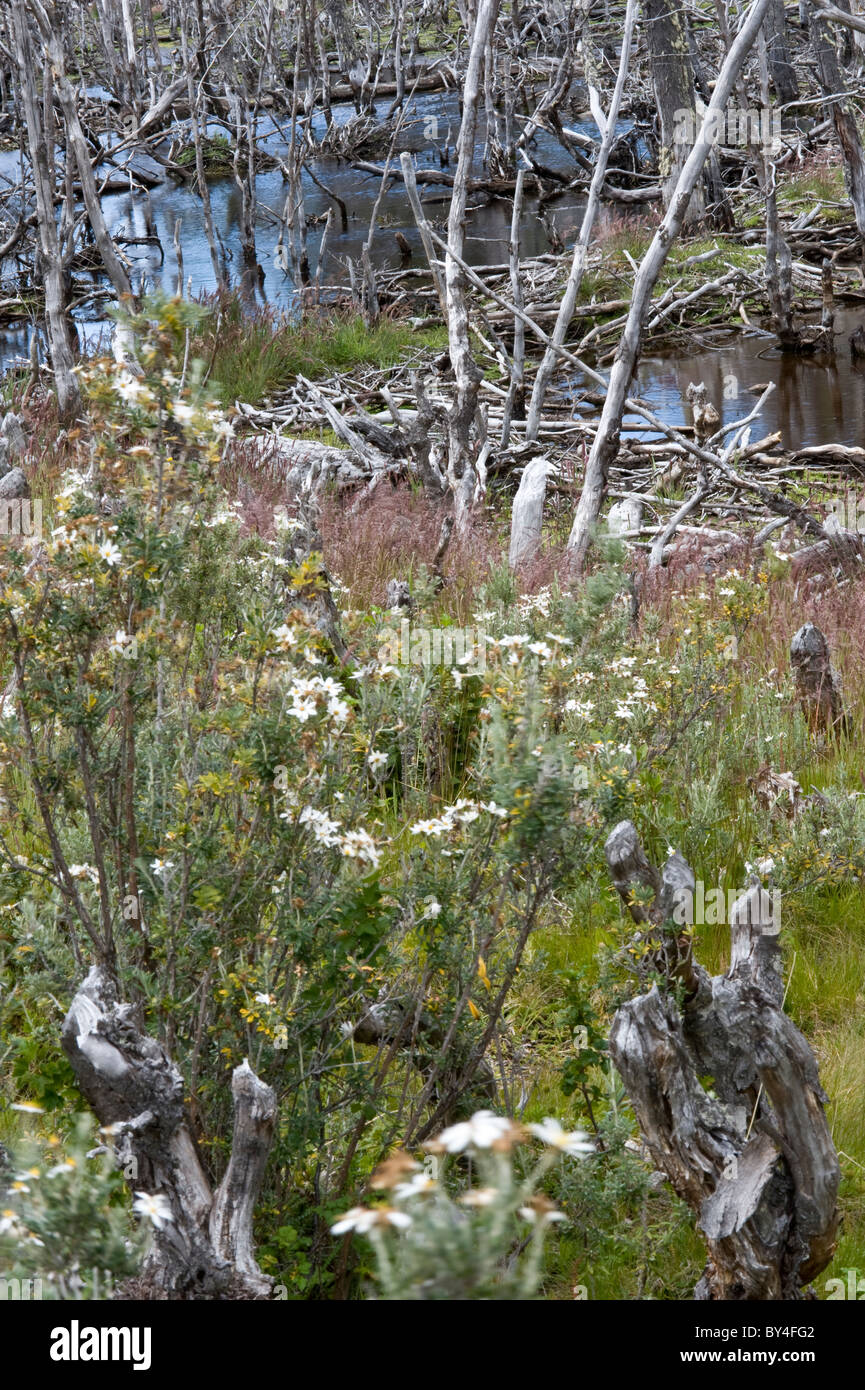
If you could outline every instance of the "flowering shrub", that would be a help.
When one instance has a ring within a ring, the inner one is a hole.
[[[554,1118],[524,1127],[489,1111],[478,1111],[468,1120],[449,1126],[425,1146],[436,1162],[437,1177],[432,1177],[404,1151],[398,1150],[375,1170],[369,1186],[390,1195],[387,1203],[350,1209],[331,1226],[333,1235],[355,1234],[367,1237],[373,1245],[380,1296],[387,1300],[530,1299],[537,1293],[542,1279],[545,1237],[552,1226],[567,1219],[539,1189],[545,1175],[561,1156],[579,1157],[595,1152],[583,1131],[566,1132]],[[535,1137],[546,1149],[525,1178],[519,1175],[513,1149]],[[438,1156],[470,1155],[472,1183],[457,1190],[458,1179]]]
[[[142,1252],[142,1236],[147,1228],[136,1231],[122,1201],[125,1177],[112,1164],[110,1152],[103,1142],[93,1149],[94,1127],[88,1116],[78,1115],[72,1126],[69,1140],[64,1145],[55,1133],[42,1142],[33,1134],[17,1145],[8,1170],[0,1174],[0,1279],[32,1281],[33,1296],[48,1299],[106,1298],[118,1280],[137,1271]],[[17,1107],[35,1119],[42,1111],[32,1105]]]

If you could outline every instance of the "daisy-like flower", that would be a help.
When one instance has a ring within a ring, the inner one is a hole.
[[[174,866],[174,862],[170,860],[165,861],[157,857],[150,865],[151,871],[163,878]]]
[[[182,424],[189,424],[196,418],[196,409],[185,402],[179,401],[172,402],[172,412],[176,420]]]
[[[295,630],[287,624],[282,624],[271,633],[272,636],[281,650],[287,650],[297,644],[297,638]]]
[[[98,882],[98,873],[94,866],[86,864],[71,864],[69,867],[70,876],[75,880],[81,880],[86,879],[95,884]]]
[[[0,1235],[10,1234],[14,1234],[18,1228],[17,1224],[18,1220],[17,1213],[13,1210],[8,1208],[0,1211]]]
[[[506,1117],[496,1116],[492,1111],[484,1110],[476,1113],[468,1120],[446,1128],[427,1148],[434,1152],[460,1153],[468,1148],[507,1151],[524,1136],[522,1128]]]
[[[388,758],[387,754],[378,750],[373,750],[368,753],[367,760],[367,764],[373,771],[377,771],[386,765]]]
[[[390,1207],[364,1208],[355,1206],[342,1216],[331,1228],[331,1234],[338,1235],[350,1232],[367,1234],[376,1227],[395,1227],[399,1229],[407,1229],[411,1224],[411,1219],[407,1214]]]
[[[374,1190],[389,1190],[398,1184],[408,1174],[414,1174],[419,1172],[420,1165],[404,1149],[397,1149],[377,1166],[370,1179],[370,1187]]]
[[[350,710],[346,701],[335,699],[331,699],[328,704],[328,715],[338,723],[345,723],[349,717]]]
[[[470,1189],[459,1198],[460,1204],[475,1208],[485,1208],[491,1206],[495,1201],[499,1194],[497,1189],[490,1187]]]
[[[348,831],[342,838],[341,845],[341,851],[344,856],[350,858],[357,858],[369,863],[374,867],[378,867],[380,860],[380,854],[371,836],[364,830]]]
[[[420,821],[410,828],[410,833],[414,835],[423,835],[432,836],[438,838],[442,833],[450,828],[445,822],[437,819],[428,819],[430,820]]]
[[[74,1170],[76,1166],[75,1160],[68,1158],[67,1159],[51,1168],[46,1174],[46,1178],[51,1179]]]
[[[254,995],[254,1002],[265,1005],[272,1005],[276,1002],[274,997],[270,994],[262,992],[259,992]]]
[[[106,540],[99,546],[98,551],[101,558],[111,567],[118,566],[123,557],[121,550],[110,540]]]
[[[567,700],[564,707],[567,712],[575,713],[579,719],[588,719],[595,708],[595,702],[589,700],[583,701],[578,701],[572,698]]]
[[[533,654],[544,660],[550,660],[553,655],[552,649],[543,641],[529,643],[528,647],[528,651]]]
[[[416,1174],[407,1181],[398,1184],[394,1190],[394,1200],[402,1201],[419,1196],[428,1196],[438,1191],[438,1183],[424,1171]]]
[[[555,1222],[561,1222],[567,1219],[564,1214],[556,1209],[553,1203],[542,1194],[535,1194],[526,1205],[519,1209],[519,1215],[529,1222],[545,1225]]]
[[[113,655],[125,655],[131,643],[135,641],[134,637],[126,633],[124,629],[120,629],[115,632],[113,640],[109,645],[109,652]]]
[[[529,1129],[533,1135],[550,1147],[573,1156],[595,1152],[594,1145],[589,1141],[586,1132],[579,1130],[566,1132],[558,1120],[548,1117],[540,1124],[530,1124]]]
[[[148,388],[139,380],[130,374],[122,373],[115,377],[114,388],[119,397],[125,402],[133,405],[143,398],[148,399],[151,394]]]
[[[157,1231],[171,1224],[173,1219],[171,1206],[163,1193],[149,1194],[142,1192],[136,1192],[133,1207],[134,1212],[143,1219],[149,1220]]]
[[[19,1102],[11,1104],[10,1108],[14,1111],[26,1114],[45,1114],[44,1108],[32,1102]]]

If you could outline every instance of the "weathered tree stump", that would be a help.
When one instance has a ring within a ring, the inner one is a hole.
[[[171,1222],[156,1229],[139,1278],[134,1281],[134,1297],[157,1299],[254,1299],[267,1297],[273,1284],[255,1262],[252,1234],[253,1209],[261,1184],[274,1129],[276,1102],[273,1090],[257,1078],[246,1061],[234,1069],[232,1081],[235,1114],[233,1144],[228,1168],[216,1192],[212,1192],[185,1115],[182,1074],[157,1040],[139,1029],[130,1006],[119,999],[114,982],[104,968],[93,967],[72,1001],[62,1029],[62,1042],[81,1090],[103,1126],[111,1129],[117,1158],[133,1189],[153,1195],[161,1193],[171,1207]]]
[[[836,729],[846,730],[847,719],[843,709],[839,678],[832,668],[828,645],[822,632],[813,624],[807,623],[796,632],[791,642],[790,657],[798,697],[810,726],[814,729],[829,732]]]
[[[698,1300],[796,1300],[810,1295],[802,1289],[831,1261],[839,1222],[836,1201],[841,1172],[825,1115],[816,1061],[808,1043],[783,1010],[776,914],[767,908],[768,896],[755,880],[731,911],[731,963],[726,975],[710,977],[684,947],[684,932],[669,923],[671,908],[694,888],[693,874],[680,855],[672,856],[660,874],[645,856],[633,824],[623,821],[613,831],[604,847],[613,881],[646,936],[653,926],[657,948],[647,959],[664,981],[623,1005],[614,1016],[609,1049],[633,1106],[650,1158],[694,1212],[707,1242],[707,1265],[693,1295]],[[652,906],[632,902],[632,892],[641,886],[655,891]],[[680,1004],[672,986],[680,984]]]

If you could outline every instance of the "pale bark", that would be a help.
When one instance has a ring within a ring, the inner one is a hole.
[[[617,452],[623,411],[639,353],[643,325],[653,289],[673,242],[681,229],[693,189],[710,154],[719,113],[723,113],[737,77],[752,46],[765,16],[769,0],[754,0],[723,64],[694,146],[680,174],[674,196],[635,277],[631,306],[610,375],[609,386],[599,425],[587,463],[583,488],[568,543],[571,566],[576,570],[582,565],[591,542],[592,530],[599,516],[608,469]]]
[[[139,1298],[266,1298],[273,1282],[262,1274],[255,1261],[252,1242],[252,1217],[272,1137],[276,1106],[274,1092],[255,1077],[246,1061],[234,1070],[232,1083],[235,1111],[234,1143],[227,1171],[215,1194],[210,1189],[185,1112],[183,1076],[159,1042],[141,1030],[130,1006],[121,1001],[108,971],[94,966],[75,995],[62,1028],[62,1043],[83,1094],[112,1137],[120,1167],[129,1172],[132,1189],[152,1195],[161,1194],[171,1209],[171,1222],[157,1228],[134,1291]]]
[[[15,45],[36,204],[39,241],[44,268],[45,320],[59,410],[62,419],[68,421],[76,416],[80,407],[80,393],[74,369],[74,358],[65,304],[64,270],[53,206],[55,181],[53,136],[49,143],[35,89],[35,59],[22,0],[15,0],[12,13]]]
[[[461,258],[463,254],[468,187],[473,165],[481,71],[486,43],[497,16],[499,0],[479,0],[463,87],[462,116],[458,145],[459,152],[448,221],[448,250],[445,260],[445,285],[449,350],[455,381],[455,399],[448,413],[448,482],[454,497],[455,526],[458,534],[468,528],[477,480],[470,439],[471,430],[477,408],[478,390],[483,374],[474,359],[470,346],[468,305],[462,269],[452,252]]]
[[[698,1300],[796,1300],[833,1257],[839,1223],[837,1202],[841,1171],[824,1110],[825,1099],[812,1049],[784,1011],[775,902],[756,880],[737,900],[730,914],[731,952],[729,971],[713,978],[690,957],[690,935],[665,928],[670,920],[685,925],[693,916],[694,875],[679,854],[671,856],[660,875],[645,856],[632,823],[622,821],[607,838],[606,855],[613,881],[639,927],[637,951],[646,985],[650,974],[661,979],[616,1012],[610,1035],[610,1052],[633,1106],[650,1159],[693,1210],[707,1243],[707,1264],[693,1296]],[[651,906],[631,906],[632,891],[639,886],[655,894]],[[679,1004],[671,986],[677,981],[683,996]],[[711,1075],[711,1092],[703,1083]]]

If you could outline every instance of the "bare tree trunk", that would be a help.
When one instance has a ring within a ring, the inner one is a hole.
[[[462,117],[459,138],[459,154],[448,221],[448,253],[445,260],[445,285],[450,359],[455,379],[455,400],[448,413],[448,480],[454,496],[456,533],[467,530],[476,484],[476,475],[470,441],[470,432],[477,408],[478,388],[483,376],[472,355],[469,336],[469,314],[462,269],[450,253],[463,254],[468,186],[473,165],[481,68],[488,37],[495,22],[499,0],[479,0],[463,88]]]
[[[766,24],[768,59],[772,81],[780,106],[799,100],[799,87],[794,68],[789,56],[787,41],[784,0],[770,0],[770,4]]]
[[[22,0],[15,0],[13,8],[13,31],[36,202],[39,245],[44,266],[45,309],[46,327],[60,415],[66,421],[75,417],[80,407],[80,393],[74,369],[74,359],[66,311],[63,261],[60,250],[53,203],[55,183],[53,135],[50,142],[42,121],[35,86],[36,64]]]
[[[770,0],[753,0],[721,69],[694,146],[680,174],[674,196],[635,277],[631,306],[610,375],[609,385],[599,425],[587,463],[583,488],[568,543],[571,566],[576,570],[582,565],[591,542],[591,533],[599,515],[608,469],[618,449],[623,409],[638,358],[643,326],[654,286],[672,243],[682,227],[692,191],[710,153],[719,113],[723,113],[737,77],[760,29]]]
[[[27,0],[41,32],[47,56],[52,66],[54,79],[66,126],[67,154],[71,151],[76,163],[89,222],[106,272],[120,301],[132,298],[132,287],[105,222],[91,163],[89,148],[78,115],[76,94],[66,75],[64,46],[62,40],[53,27],[47,11],[40,0]]]
[[[865,158],[855,117],[846,98],[838,95],[846,92],[841,68],[835,49],[832,33],[822,21],[815,6],[812,2],[809,6],[809,33],[817,67],[818,80],[825,96],[833,96],[831,115],[845,162],[848,190],[852,203],[859,236],[865,239]]]
[[[677,0],[644,0],[645,28],[660,125],[659,171],[665,208],[669,208],[676,193],[679,178],[691,148],[697,122],[694,82],[684,11]],[[695,187],[685,214],[685,225],[698,222],[706,215],[702,189]]]

